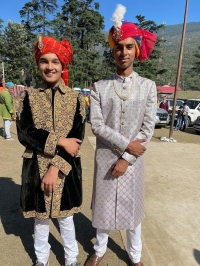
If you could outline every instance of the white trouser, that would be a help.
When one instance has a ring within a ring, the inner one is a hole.
[[[71,263],[75,262],[79,251],[78,252],[78,247],[75,234],[75,229],[73,220],[73,216],[69,216],[71,217],[59,218],[57,219],[59,224],[61,236],[63,241],[64,246],[65,260],[65,266],[70,265]],[[51,246],[48,242],[49,232],[49,219],[41,220],[35,219],[34,230],[34,243],[35,253],[38,261],[46,265],[48,261]]]
[[[3,136],[6,138],[11,138],[10,129],[12,121],[11,120],[3,119],[4,123],[4,132]]]
[[[127,244],[127,251],[130,258],[134,263],[136,263],[140,262],[141,254],[142,250],[141,231],[141,224],[140,224],[133,230],[126,230]],[[110,230],[98,229],[97,228],[97,232],[96,237],[97,239],[95,244],[94,245],[95,254],[99,257],[102,257],[105,253],[107,248],[108,238]]]

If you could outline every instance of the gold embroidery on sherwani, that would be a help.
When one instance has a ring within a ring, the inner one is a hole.
[[[59,177],[57,181],[57,188],[55,193],[48,196],[45,195],[45,201],[46,213],[38,213],[35,211],[28,212],[24,212],[24,217],[35,217],[38,219],[45,219],[49,217],[49,216],[58,217],[70,216],[79,211],[81,207],[76,207],[69,210],[60,211],[60,204],[64,182],[64,174],[63,176],[62,171],[66,176],[70,172],[71,166],[64,160],[58,156],[52,157],[55,155],[57,142],[60,136],[66,137],[72,128],[77,105],[77,98],[80,102],[80,112],[83,117],[83,122],[85,117],[85,109],[84,105],[83,96],[79,96],[77,92],[66,86],[65,87],[63,81],[59,87],[61,92],[56,91],[54,101],[54,117],[52,117],[52,93],[51,89],[45,89],[45,84],[41,88],[35,89],[31,89],[28,91],[30,104],[34,123],[36,128],[39,129],[41,128],[50,132],[46,142],[44,151],[46,154],[41,153],[37,153],[37,156],[40,176],[42,179],[48,169],[50,164],[52,164],[59,168],[61,172],[59,172]]]
[[[22,158],[32,158],[33,156],[33,151],[29,149],[25,149],[24,154],[23,152]]]
[[[82,121],[84,121],[86,117],[85,106],[85,101],[83,96],[79,93],[78,97],[80,104],[80,113],[82,116]]]
[[[52,159],[51,164],[55,166],[62,172],[67,176],[69,173],[71,169],[71,165],[67,162],[61,157],[57,155]]]
[[[24,91],[23,90],[20,96],[19,103],[19,108],[17,114],[17,115],[20,121],[21,112],[23,111],[23,102],[26,95],[26,92]]]
[[[45,200],[46,212],[42,213],[39,213],[35,211],[23,212],[23,210],[21,210],[25,218],[29,218],[34,217],[40,220],[43,220],[48,218],[51,216],[52,218],[63,217],[68,217],[74,214],[74,213],[78,213],[81,209],[81,207],[75,207],[70,210],[68,210],[60,211],[60,207],[62,195],[62,193],[65,181],[65,176],[61,173],[59,171],[59,178],[57,179],[56,186],[56,190],[54,193],[50,193],[49,196],[45,195],[44,198]]]
[[[55,154],[55,148],[57,144],[59,137],[59,136],[54,134],[54,132],[50,132],[48,138],[47,138],[44,150],[44,153],[47,155],[54,156]],[[50,121],[47,121],[46,126],[47,124],[47,128],[48,127],[52,126],[50,125]]]

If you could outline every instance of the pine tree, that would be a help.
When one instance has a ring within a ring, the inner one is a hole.
[[[104,19],[99,12],[99,3],[93,2],[93,0],[64,0],[61,13],[57,14],[56,18],[54,21],[54,34],[60,37],[60,39],[65,38],[70,41],[73,47],[74,51],[74,56],[73,65],[70,71],[70,86],[77,86],[86,87],[91,84],[102,76],[101,73],[102,70],[100,66],[101,60],[101,56],[99,52],[99,47],[105,45],[105,37],[102,31],[104,28]]]
[[[3,25],[3,21],[4,20],[0,19],[0,65],[1,63],[0,72],[0,85],[1,87],[3,76],[3,61],[4,63],[3,54],[3,33],[4,35],[3,28],[4,28]]]
[[[22,21],[23,24],[26,25],[27,29],[31,31],[33,33],[40,33],[44,35],[49,34],[50,30],[51,21],[53,18],[52,19],[52,14],[54,14],[58,7],[57,2],[57,0],[47,0],[49,1],[43,0],[32,0],[31,2],[27,2],[24,6],[19,12],[21,17],[24,18]]]
[[[26,74],[28,74],[30,70],[29,60],[30,58],[30,53],[27,44],[28,37],[27,32],[24,26],[18,23],[13,22],[9,21],[7,26],[5,27],[0,54],[3,54],[4,59],[5,63],[5,78],[6,80],[10,80],[14,83],[19,84],[25,84],[26,82]]]

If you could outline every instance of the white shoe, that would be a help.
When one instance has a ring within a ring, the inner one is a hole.
[[[169,139],[165,137],[161,137],[160,140],[165,142],[169,142]]]
[[[169,142],[173,142],[176,143],[177,141],[175,139],[171,138],[170,137]]]
[[[72,263],[69,265],[66,266],[80,266],[80,263],[76,262],[73,263]]]
[[[49,266],[49,262],[48,261],[46,265],[45,265],[42,263],[37,261],[35,265],[36,266]]]

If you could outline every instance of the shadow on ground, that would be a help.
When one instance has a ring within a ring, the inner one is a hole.
[[[8,235],[12,234],[20,238],[23,245],[25,251],[29,256],[33,263],[34,263],[36,259],[34,251],[33,235],[34,233],[34,218],[25,219],[20,212],[20,185],[16,184],[11,178],[7,177],[0,177],[0,214],[1,220],[5,233]],[[77,213],[74,217],[76,232],[77,241],[83,246],[84,251],[90,255],[94,253],[92,239],[94,239],[96,234],[96,230],[92,226],[91,222],[86,216],[81,213]],[[49,238],[49,243],[50,243],[52,252],[55,254],[56,258],[62,266],[64,262],[64,253],[62,244],[50,233]],[[127,255],[125,250],[121,249],[122,248],[109,237],[108,248],[113,251],[117,255],[120,260],[127,262]],[[52,219],[53,223],[59,232],[59,227],[57,219]]]
[[[194,249],[193,253],[196,260],[199,265],[200,265],[200,251],[195,249]]]
[[[74,221],[76,229],[76,238],[77,240],[83,248],[86,253],[88,253],[88,257],[86,261],[88,260],[90,255],[94,253],[93,245],[92,241],[96,236],[96,229],[92,227],[92,223],[91,222],[84,214],[80,213],[74,215]],[[119,259],[127,263],[128,263],[128,259],[126,251],[119,246],[115,241],[109,237],[108,244],[108,249],[109,249],[116,254]],[[54,218],[53,222],[57,229],[58,230],[59,230],[59,226],[57,220],[55,219]]]
[[[0,214],[1,220],[5,233],[8,235],[12,234],[20,238],[25,250],[28,254],[33,261],[35,257],[33,246],[33,236],[32,238],[33,230],[33,219],[24,219],[20,211],[20,185],[15,184],[11,178],[7,177],[0,177]]]
[[[2,127],[0,127],[0,136],[3,136],[4,128]]]
[[[6,177],[0,177],[0,214],[2,225],[6,234],[8,235],[12,234],[20,238],[23,245],[25,251],[29,256],[33,263],[34,263],[36,259],[34,251],[33,232],[34,234],[34,219],[32,218],[27,219],[23,218],[23,216],[20,212],[20,185],[13,182],[12,178]],[[51,246],[52,251],[55,255],[60,264],[63,264],[64,259],[63,252],[63,248],[61,244],[55,238],[51,233],[49,236],[49,242]]]

